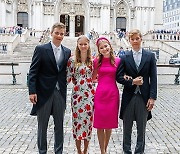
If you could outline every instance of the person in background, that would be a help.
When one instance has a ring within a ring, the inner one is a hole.
[[[94,104],[94,121],[93,125],[97,130],[97,134],[101,152],[101,154],[106,154],[108,145],[111,135],[112,129],[118,127],[118,122],[119,100],[119,91],[116,82],[116,73],[117,67],[120,63],[120,59],[114,56],[112,47],[108,39],[104,37],[99,37],[101,38],[98,38],[96,43],[98,50],[98,57],[94,59],[93,63],[94,67],[93,78],[94,82],[98,77],[98,83],[95,95]]]
[[[118,53],[118,57],[121,58],[121,56],[125,54],[125,52],[123,48],[124,47],[120,47],[120,49]]]
[[[31,110],[31,115],[37,115],[38,127],[37,137],[38,139],[38,149],[40,154],[47,154],[47,132],[48,122],[51,114],[53,116],[54,122],[54,139],[55,137],[54,150],[55,154],[63,154],[63,143],[64,139],[63,126],[64,114],[66,106],[67,80],[66,78],[67,74],[66,69],[68,60],[71,54],[70,50],[61,44],[64,37],[66,31],[64,23],[55,23],[52,27],[51,31],[52,41],[46,44],[36,46],[30,67],[29,74],[29,81],[28,85],[29,91],[29,98],[33,105],[32,112]]]
[[[147,51],[141,47],[142,37],[141,33],[138,29],[134,29],[129,32],[129,41],[132,47],[132,51],[126,51],[125,55],[121,56],[121,62],[118,68],[116,77],[116,81],[124,85],[122,96],[121,104],[120,117],[123,121],[123,152],[126,154],[132,154],[131,145],[131,137],[132,131],[133,121],[136,121],[137,129],[137,140],[134,154],[143,154],[145,147],[145,136],[146,126],[147,120],[151,119],[151,110],[153,109],[157,95],[157,74],[156,61],[154,53]],[[123,75],[125,74],[131,78],[126,80]]]
[[[82,35],[77,39],[77,46],[75,52],[75,57],[69,59],[68,64],[67,71],[68,69],[68,79],[67,77],[68,82],[72,81],[74,85],[73,84],[71,99],[72,114],[73,136],[75,140],[77,150],[78,154],[87,154],[88,147],[90,139],[91,139],[92,132],[93,112],[94,100],[95,88],[92,79],[93,68],[91,56],[90,41],[86,36]],[[81,150],[81,146],[82,140],[84,144],[83,148],[84,147],[83,151]]]

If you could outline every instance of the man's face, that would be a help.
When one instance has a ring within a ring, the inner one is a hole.
[[[53,32],[51,34],[52,38],[52,42],[56,45],[60,45],[64,37],[65,33],[65,29],[63,28],[54,28]]]
[[[138,35],[140,34],[133,34],[135,35],[131,36],[130,40],[129,38],[130,44],[131,44],[133,49],[135,50],[135,49],[139,50],[141,46],[142,38]]]

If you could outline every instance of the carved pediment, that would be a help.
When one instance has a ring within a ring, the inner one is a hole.
[[[123,1],[123,0],[118,4],[117,9],[116,15],[117,17],[120,16],[126,16],[127,14],[127,8]]]
[[[73,14],[84,15],[85,11],[82,4],[80,3],[62,3],[62,5],[60,6],[62,6],[60,10],[61,10],[61,13],[66,14]]]
[[[54,5],[48,4],[44,4],[43,7],[44,5],[43,10],[44,8],[43,12],[44,10],[44,14],[48,15],[49,13],[50,15],[54,14]]]
[[[18,4],[17,8],[18,12],[28,12],[28,5],[27,0],[18,0]]]

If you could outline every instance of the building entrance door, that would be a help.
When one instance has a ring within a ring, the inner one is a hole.
[[[28,13],[24,12],[18,12],[17,15],[17,25],[21,27],[26,28],[27,27],[28,29]]]
[[[77,37],[84,34],[84,16],[78,15],[76,15],[75,18],[75,36]]]
[[[116,20],[116,31],[122,31],[126,32],[126,18],[124,17],[117,17]]]
[[[69,31],[70,19],[69,15],[65,14],[66,15],[60,15],[60,22],[64,23],[66,27],[66,36],[69,36]]]

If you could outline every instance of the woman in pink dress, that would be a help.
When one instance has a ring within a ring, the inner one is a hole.
[[[118,128],[118,122],[119,100],[119,91],[116,82],[116,73],[117,67],[120,63],[120,59],[115,57],[113,54],[113,50],[110,43],[108,39],[104,37],[100,37],[97,41],[96,44],[98,48],[98,52],[99,54],[97,58],[95,59],[93,64],[94,66],[93,80],[97,79],[98,77],[98,83],[95,95],[94,102],[94,122],[93,124],[94,128],[97,128],[97,134],[99,142],[101,153],[102,154],[106,154],[108,145],[112,130],[112,128]]]
[[[77,46],[75,52],[75,57],[73,58],[71,57],[68,62],[68,68],[67,66],[68,76],[68,82],[72,81],[74,85],[73,84],[71,99],[72,114],[73,136],[75,140],[77,150],[78,154],[87,154],[88,145],[91,138],[92,133],[93,113],[94,98],[95,90],[94,83],[92,82],[93,64],[91,58],[90,42],[88,38],[86,36],[82,35],[78,38],[77,42]],[[83,148],[84,147],[83,151],[81,150],[81,146],[82,140],[84,144]]]

